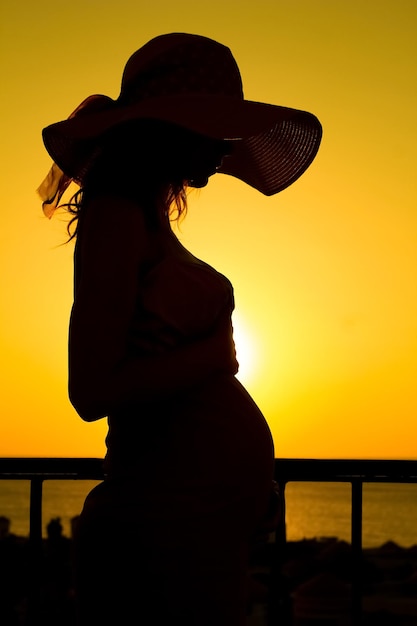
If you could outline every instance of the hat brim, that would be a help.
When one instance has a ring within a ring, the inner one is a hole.
[[[317,153],[322,135],[321,124],[315,116],[305,111],[230,97],[199,94],[188,94],[145,99],[128,106],[122,106],[116,101],[109,101],[112,105],[101,111],[78,116],[50,125],[43,130],[43,137],[46,148],[52,158],[67,175],[78,181],[82,181],[92,150],[98,138],[111,128],[128,121],[138,119],[156,119],[175,124],[212,138],[235,140],[233,153],[225,158],[219,172],[235,176],[266,195],[272,195],[291,185],[310,165]]]

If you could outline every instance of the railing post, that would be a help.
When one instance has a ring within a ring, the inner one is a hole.
[[[41,603],[42,549],[42,495],[43,477],[31,477],[30,504],[30,518],[29,541],[29,590],[27,623],[31,626],[35,626],[39,624]]]
[[[352,487],[351,514],[351,534],[352,556],[352,624],[355,626],[362,624],[362,492],[363,488],[362,479],[358,479],[351,482]]]

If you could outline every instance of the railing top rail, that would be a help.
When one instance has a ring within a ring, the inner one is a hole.
[[[367,482],[417,482],[417,460],[331,459],[298,459],[276,458],[275,463],[275,476],[282,483],[293,481],[338,482],[350,482],[354,481]],[[14,457],[10,458],[0,458],[0,479],[25,479],[29,480],[34,478],[47,479],[83,479],[100,480],[104,477],[103,468],[103,460],[99,458],[63,458]]]
[[[283,482],[298,481],[304,481],[327,482],[331,481],[340,482],[345,481],[350,482],[354,481],[369,482],[417,482],[417,460],[351,459],[281,459],[277,458],[275,462],[275,472],[276,478]]]
[[[103,468],[103,459],[97,458],[62,458],[14,457],[12,458],[0,458],[0,479],[31,479],[35,478],[56,479],[83,479],[100,480],[104,477]]]

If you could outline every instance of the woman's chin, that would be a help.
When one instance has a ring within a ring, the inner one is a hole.
[[[200,176],[202,177],[197,177],[193,179],[188,182],[189,186],[195,188],[201,188],[205,187],[208,183],[208,176]]]

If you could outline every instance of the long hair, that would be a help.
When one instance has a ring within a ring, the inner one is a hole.
[[[179,221],[187,214],[187,192],[188,186],[185,182],[181,185],[176,185],[172,184],[166,189],[165,200],[163,204],[164,209],[160,213],[164,212],[168,216],[171,221]],[[59,206],[64,209],[72,216],[67,225],[68,242],[76,238],[78,230],[78,221],[85,208],[86,202],[85,198],[90,196],[89,187],[84,186],[76,191],[67,203]],[[157,210],[151,211],[149,205],[141,204],[148,220],[147,221],[150,226],[157,226],[159,223]],[[126,196],[131,194],[126,194],[126,190],[119,188],[119,193]],[[154,205],[157,207],[158,203]]]

